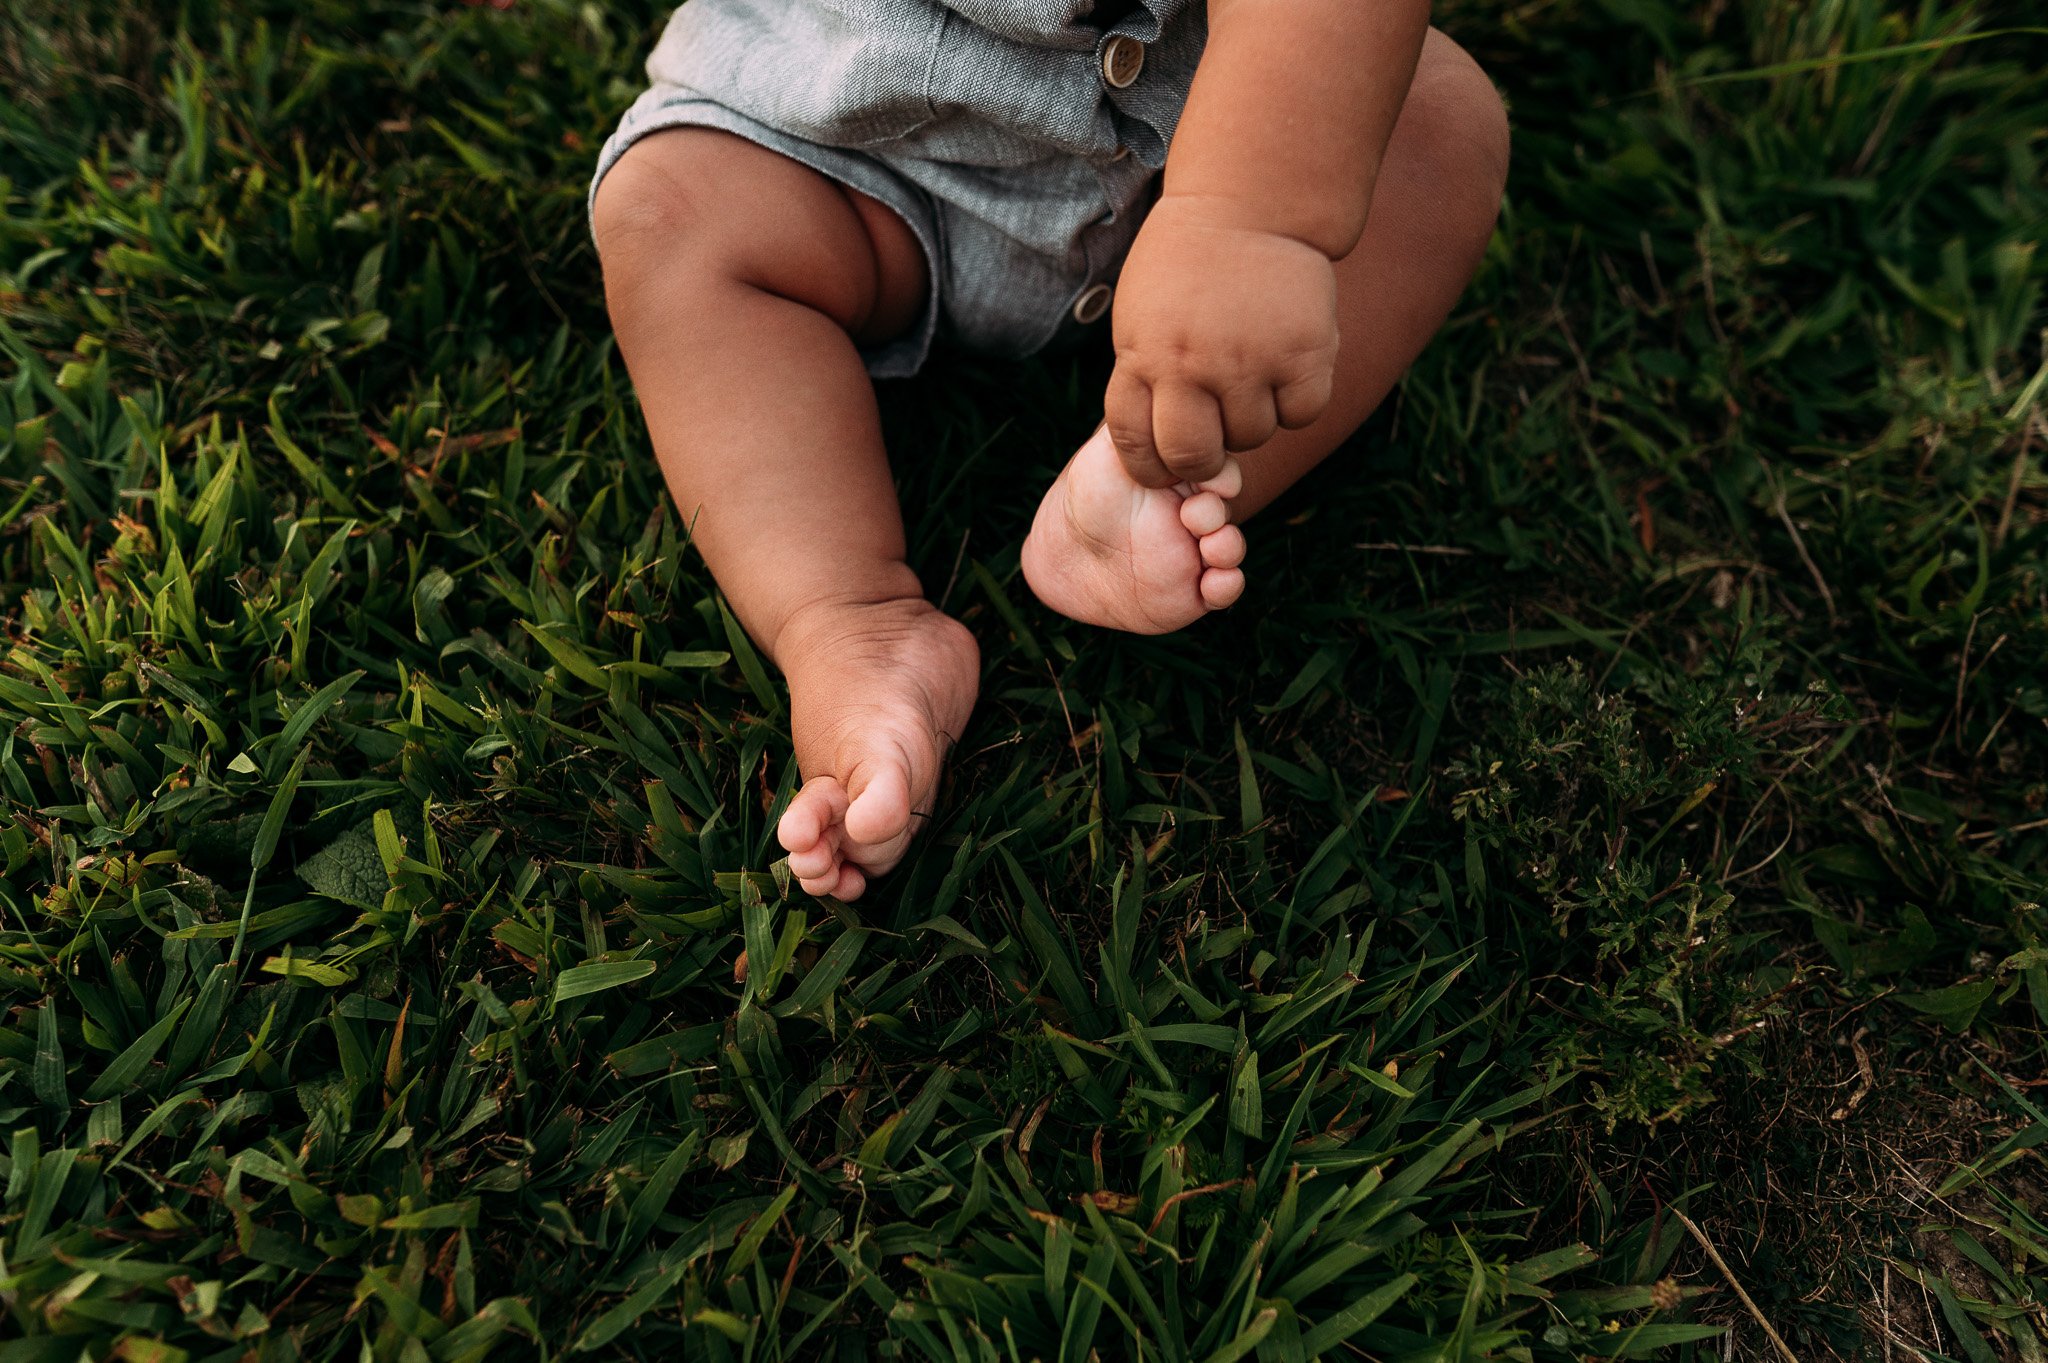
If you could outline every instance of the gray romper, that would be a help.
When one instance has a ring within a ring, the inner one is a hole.
[[[602,149],[590,192],[632,143],[654,131],[687,125],[724,129],[788,156],[893,208],[922,244],[932,280],[925,315],[912,331],[863,355],[874,377],[908,376],[921,366],[936,335],[977,352],[1024,356],[1108,313],[1113,280],[1150,203],[1206,37],[1204,0],[690,0],[675,12],[646,65],[650,83]]]

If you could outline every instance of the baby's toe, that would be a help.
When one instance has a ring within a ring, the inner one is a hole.
[[[840,846],[841,837],[835,831],[807,848],[787,854],[790,871],[806,883],[816,880],[833,880],[841,863]]]
[[[791,854],[807,851],[821,843],[828,832],[844,818],[848,804],[846,789],[835,776],[819,776],[805,782],[783,814],[777,825],[778,841]]]
[[[829,896],[844,902],[851,902],[861,897],[865,890],[867,882],[864,873],[850,862],[841,867],[836,884]]]
[[[911,801],[906,764],[882,763],[848,807],[843,823],[847,840],[861,846],[874,846],[888,843],[904,834],[908,828],[911,812]]]
[[[1214,477],[1199,484],[1197,490],[1203,492],[1211,492],[1226,500],[1232,499],[1240,495],[1243,489],[1243,476],[1240,462],[1234,457],[1228,457],[1222,471]]]
[[[1180,508],[1181,524],[1191,535],[1204,536],[1217,532],[1228,523],[1228,511],[1224,499],[1214,492],[1198,492],[1183,501]]]
[[[864,872],[849,862],[836,864],[827,874],[815,877],[805,877],[798,882],[806,893],[819,898],[831,897],[846,902],[856,899],[865,891],[867,881]]]
[[[1237,526],[1227,525],[1215,532],[1202,536],[1198,544],[1201,560],[1209,569],[1234,569],[1242,563],[1246,552],[1245,536]]]
[[[1203,601],[1212,609],[1222,609],[1234,603],[1241,595],[1245,586],[1244,574],[1236,568],[1210,569],[1203,573],[1200,586]]]

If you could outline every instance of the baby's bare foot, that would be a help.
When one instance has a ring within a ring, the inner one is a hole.
[[[1226,500],[1241,490],[1241,475],[1233,459],[1222,475],[1198,488],[1145,489],[1126,474],[1105,427],[1079,449],[1043,500],[1021,554],[1027,583],[1047,606],[1084,623],[1147,634],[1169,633],[1235,601],[1243,590],[1244,535],[1227,521]]]
[[[894,868],[932,804],[946,751],[962,731],[978,694],[978,648],[969,630],[920,598],[828,608],[790,623],[778,644],[778,661],[789,683],[795,754],[807,778],[778,823],[778,836],[805,891],[851,901],[864,891],[868,878]]]

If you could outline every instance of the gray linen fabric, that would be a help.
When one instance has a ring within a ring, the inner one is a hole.
[[[681,126],[717,127],[769,147],[887,204],[905,219],[924,248],[932,282],[926,315],[911,333],[865,354],[875,377],[905,376],[920,367],[936,335],[977,352],[1026,355],[1081,327],[1074,312],[1096,313],[1149,206],[1207,34],[1203,0],[1143,0],[1112,16],[1093,0],[689,0],[676,11],[646,65],[650,84],[602,149],[589,194],[632,143],[654,131]]]

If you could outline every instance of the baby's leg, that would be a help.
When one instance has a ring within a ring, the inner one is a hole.
[[[1366,231],[1355,249],[1337,265],[1341,346],[1332,401],[1321,419],[1242,455],[1216,495],[1143,488],[1129,480],[1102,429],[1077,453],[1042,503],[1025,550],[1025,574],[1046,604],[1085,622],[1154,634],[1176,629],[1237,598],[1244,540],[1233,524],[1261,509],[1333,451],[1373,411],[1443,323],[1480,262],[1497,214],[1507,167],[1508,133],[1500,100],[1479,66],[1451,40],[1432,29],[1380,169]]]
[[[908,227],[888,209],[776,153],[719,131],[691,127],[654,134],[635,144],[602,181],[593,210],[609,308],[667,483],[700,551],[749,636],[780,666],[790,686],[793,736],[805,784],[779,827],[806,890],[850,899],[902,856],[917,817],[929,808],[945,748],[964,726],[978,689],[978,655],[970,633],[926,602],[905,558],[905,539],[880,434],[874,395],[855,342],[899,335],[918,315],[926,285],[922,253]]]

